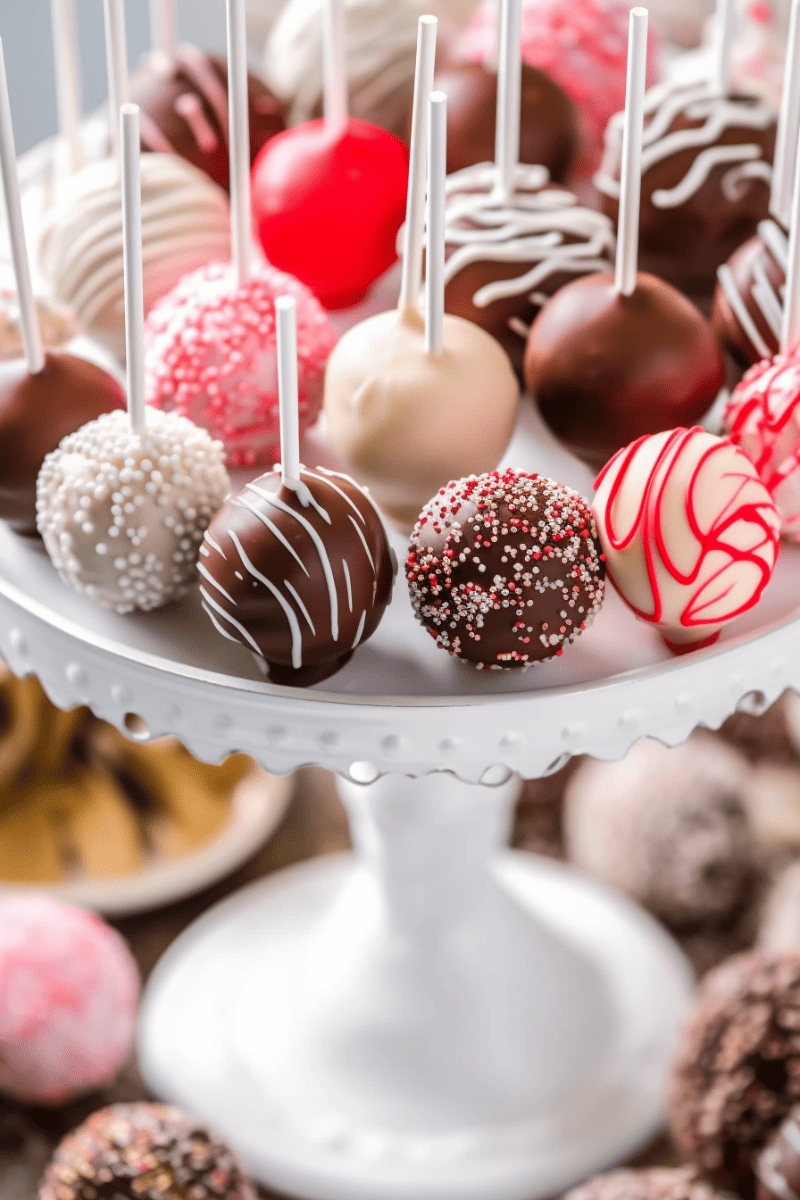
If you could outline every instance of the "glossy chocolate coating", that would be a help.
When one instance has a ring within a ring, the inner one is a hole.
[[[710,298],[715,285],[717,270],[743,242],[755,233],[759,222],[768,216],[770,191],[768,182],[762,177],[745,178],[738,187],[725,187],[722,182],[731,172],[731,162],[724,162],[712,167],[705,178],[680,205],[661,208],[653,203],[654,194],[677,187],[688,175],[704,147],[705,143],[671,153],[642,172],[639,232],[639,263],[642,269],[666,280],[681,290],[697,298]],[[760,148],[759,159],[770,164],[774,155],[776,124],[774,120],[764,129],[726,123],[711,144],[716,147],[750,145]],[[690,106],[678,113],[664,134],[664,142],[678,131],[695,129],[704,125],[704,119],[692,119]],[[602,195],[602,209],[616,223],[620,212],[617,199]],[[619,180],[618,161],[612,174]]]
[[[724,382],[724,363],[710,324],[688,300],[663,281],[640,272],[635,291],[628,297],[616,294],[613,273],[588,276],[564,287],[546,304],[533,324],[525,352],[525,379],[547,424],[575,455],[594,468],[600,468],[617,450],[639,437],[680,426],[692,426],[710,408]]]
[[[0,364],[0,515],[16,533],[36,536],[36,482],[45,456],[57,448],[62,439],[103,413],[126,406],[124,389],[114,378],[95,364],[67,353],[47,352],[43,370],[37,375],[29,375],[23,358]]]
[[[477,62],[453,62],[442,66],[435,74],[434,88],[447,94],[447,174],[478,163],[493,161],[495,156],[495,134],[497,74]],[[553,180],[560,183],[569,177],[578,157],[581,141],[577,110],[568,95],[543,71],[523,63],[521,86],[521,116],[519,162],[546,166]],[[410,133],[410,112],[405,141]]]
[[[161,54],[149,55],[130,79],[130,97],[141,109],[142,150],[176,153],[206,173],[224,189],[229,190],[229,151],[227,117],[227,65],[224,58],[202,52],[191,46],[180,46],[172,58]],[[248,73],[249,130],[251,166],[264,143],[285,128],[285,107],[254,74]]]
[[[779,304],[786,278],[784,268],[760,234],[756,233],[734,252],[727,264],[730,274],[730,282],[735,288],[762,342],[758,344],[741,322],[730,302],[722,283],[718,280],[714,294],[711,317],[718,339],[740,366],[747,367],[776,354],[779,349],[779,335],[776,330],[778,313],[776,309],[771,324],[754,292],[754,286],[763,286],[763,279],[757,282],[757,274],[766,278],[775,301]]]
[[[271,682],[304,687],[329,677],[349,660],[355,648],[373,634],[391,597],[395,565],[380,516],[365,492],[346,476],[334,472],[302,470],[301,479],[307,493],[284,487],[278,472],[264,474],[225,502],[209,525],[198,565],[203,606],[218,630],[262,656]]]
[[[426,504],[413,531],[405,569],[414,614],[443,650],[481,669],[520,669],[556,655],[583,630],[601,604],[604,591],[605,565],[595,525],[586,502],[575,492],[544,476],[509,469],[451,482]]]

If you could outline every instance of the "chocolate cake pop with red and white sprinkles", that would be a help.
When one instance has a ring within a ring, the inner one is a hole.
[[[426,504],[412,533],[405,571],[414,613],[442,649],[480,669],[519,669],[558,655],[587,627],[603,601],[605,563],[590,510],[578,493],[542,475],[509,469],[451,482]]]
[[[121,613],[155,608],[183,594],[192,583],[200,544],[207,525],[230,490],[222,444],[178,414],[149,411],[142,434],[132,432],[127,412],[119,410],[102,416],[69,436],[45,459],[37,481],[37,523],[47,551],[65,583],[101,605]]]
[[[247,279],[237,279],[233,263],[214,262],[186,276],[149,312],[145,324],[145,392],[147,404],[188,417],[224,443],[229,466],[271,465],[280,457],[275,324],[275,299],[282,294],[294,296],[297,313],[300,423],[301,433],[315,421],[321,405],[325,363],[338,338],[318,301],[300,281],[265,264],[255,268]]]
[[[40,1185],[39,1200],[256,1200],[255,1190],[233,1152],[206,1124],[174,1107],[154,1103],[138,1102],[114,1105],[97,1111],[60,1143]]]
[[[285,485],[279,470],[261,476],[226,501],[207,529],[198,567],[204,609],[221,636],[249,647],[272,682],[306,687],[335,673],[375,631],[391,598],[396,563],[379,514],[367,492],[347,476],[320,468],[313,471],[302,468],[296,486]]]

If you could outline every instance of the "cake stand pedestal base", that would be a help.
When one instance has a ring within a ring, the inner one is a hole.
[[[672,939],[640,909],[562,865],[502,849],[517,785],[477,786],[438,773],[419,780],[388,776],[368,786],[341,784],[358,853],[310,862],[259,882],[213,909],[178,939],[157,968],[147,989],[140,1019],[140,1057],[147,1080],[157,1093],[202,1115],[236,1146],[255,1177],[277,1190],[314,1200],[535,1200],[618,1160],[654,1133],[662,1122],[665,1073],[692,991],[690,970]]]

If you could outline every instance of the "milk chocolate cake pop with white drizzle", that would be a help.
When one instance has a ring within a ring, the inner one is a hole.
[[[729,84],[730,33],[732,0],[717,0],[717,21],[720,26],[714,79],[686,84],[660,83],[646,92],[640,223],[641,266],[690,294],[708,295],[713,289],[717,269],[768,215],[771,175],[776,133],[776,114],[769,104],[759,97],[733,93]],[[614,219],[617,214],[619,197],[623,115],[617,113],[608,125],[603,161],[594,182],[601,194],[603,210]]]

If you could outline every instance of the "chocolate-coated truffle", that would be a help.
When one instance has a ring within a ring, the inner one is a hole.
[[[97,1111],[60,1143],[40,1185],[39,1200],[256,1200],[255,1190],[231,1150],[205,1124],[173,1107],[153,1103],[139,1102],[115,1105]]]
[[[405,571],[415,615],[442,649],[481,669],[519,669],[557,655],[587,627],[602,603],[606,570],[590,509],[577,493],[541,475],[506,469],[451,482],[426,504],[412,533]]]
[[[239,641],[253,652],[272,682],[305,687],[330,676],[349,660],[355,649],[375,632],[391,596],[396,564],[380,517],[367,492],[346,476],[320,468],[302,471],[298,488],[284,487],[279,471],[264,474],[224,503],[207,529],[199,563],[203,607],[217,630],[229,640]]]
[[[642,180],[639,231],[639,257],[642,268],[661,277],[689,294],[709,297],[715,285],[717,268],[756,230],[758,223],[768,217],[771,171],[776,131],[776,114],[765,101],[754,96],[738,95],[721,96],[707,81],[697,83],[656,85],[646,93],[642,159]],[[603,161],[594,181],[602,196],[603,209],[614,221],[618,220],[623,114],[618,112],[608,124]]]
[[[229,189],[228,105],[227,64],[225,59],[188,45],[179,47],[169,56],[158,52],[148,56],[130,79],[130,100],[139,105],[142,150],[176,153],[206,173],[223,188]],[[265,142],[285,128],[285,108],[258,78],[248,72],[249,129],[251,165]]]
[[[54,451],[64,437],[106,412],[125,407],[125,393],[116,379],[94,364],[70,354],[47,352],[43,370],[35,375],[28,374],[26,360],[15,360],[0,364],[0,515],[17,534],[36,535],[36,488],[38,474],[46,455]]]
[[[567,1193],[563,1200],[725,1200],[724,1196],[702,1178],[694,1167],[656,1167],[636,1170],[621,1169],[593,1178]]]
[[[755,1159],[773,1131],[800,1100],[800,954],[771,957],[755,952],[734,956],[706,976],[695,1009],[683,1033],[671,1075],[669,1101],[670,1129],[681,1153],[715,1183],[735,1190],[742,1196],[753,1195]]]
[[[691,426],[710,408],[724,382],[724,363],[710,324],[690,302],[664,281],[640,272],[634,292],[629,297],[617,293],[613,272],[588,276],[562,287],[541,310],[531,329],[525,353],[525,379],[547,424],[572,452],[595,469],[601,467],[617,450],[640,437],[678,426]]]
[[[776,221],[761,221],[757,233],[737,249],[726,264],[720,267],[712,307],[712,321],[717,337],[740,366],[747,367],[776,354],[779,349],[783,312],[783,296],[788,258],[788,236]]]
[[[495,130],[498,74],[477,62],[451,62],[440,67],[435,76],[433,87],[447,95],[447,174],[479,163],[493,162],[495,155]],[[521,112],[519,162],[544,165],[555,181],[562,182],[569,178],[578,156],[581,142],[577,110],[567,94],[544,71],[523,63],[521,82]]]
[[[800,1194],[800,1108],[795,1108],[778,1129],[758,1158],[756,1168],[758,1200],[795,1200]]]

